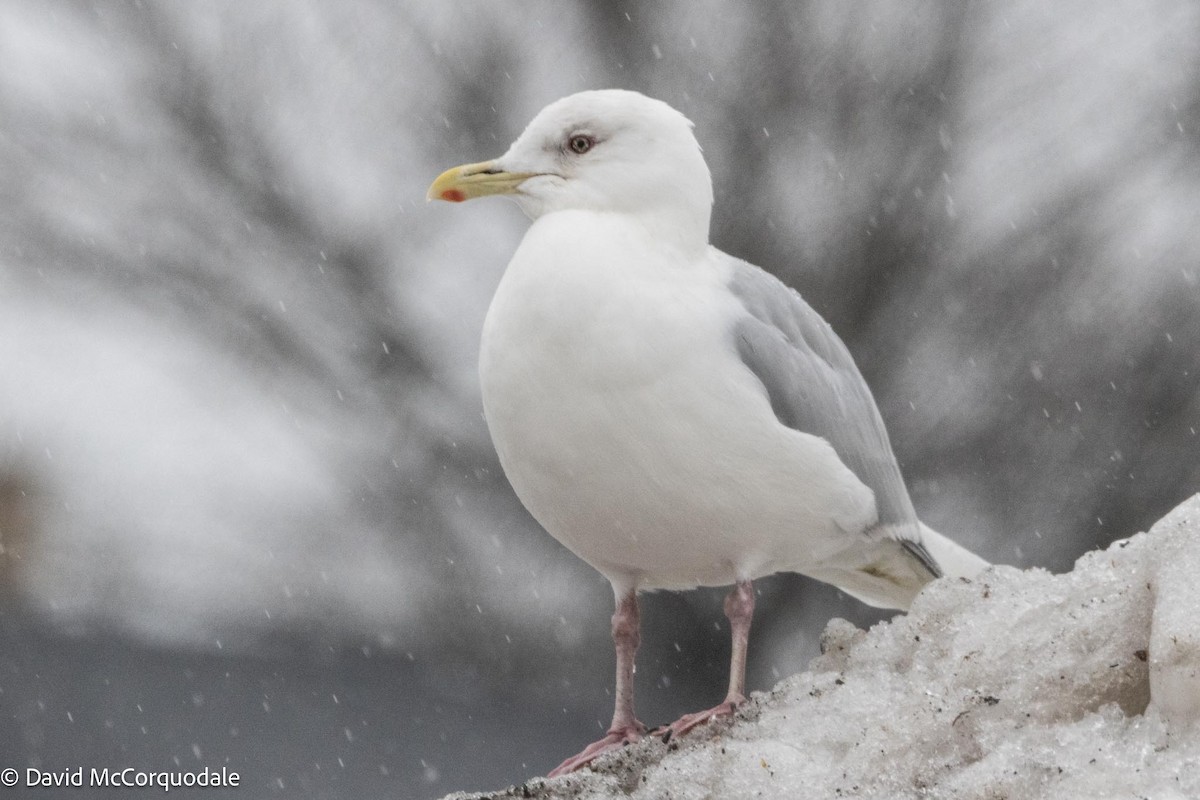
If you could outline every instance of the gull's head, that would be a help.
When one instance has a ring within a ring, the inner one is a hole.
[[[701,233],[706,243],[713,196],[710,175],[688,119],[666,103],[626,90],[597,90],[570,95],[547,106],[531,122],[505,154],[494,160],[451,168],[438,177],[429,189],[428,198],[458,202],[483,196],[500,194],[512,196],[531,218],[562,210],[632,213]]]

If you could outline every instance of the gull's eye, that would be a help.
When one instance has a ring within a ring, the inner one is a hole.
[[[575,134],[570,137],[567,142],[567,146],[573,153],[582,155],[588,152],[596,144],[596,140],[590,136],[582,134]]]

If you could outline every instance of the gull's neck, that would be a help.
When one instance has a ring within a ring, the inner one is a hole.
[[[691,257],[698,257],[706,251],[709,243],[709,230],[710,214],[708,209],[704,209],[702,213],[698,213],[698,209],[674,206],[667,206],[621,215],[629,218],[631,223],[641,226],[651,239]]]

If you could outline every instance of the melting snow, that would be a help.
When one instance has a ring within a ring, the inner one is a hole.
[[[940,581],[921,594],[910,613],[863,632],[844,620],[830,621],[823,638],[823,653],[805,672],[782,681],[771,693],[756,694],[733,722],[716,725],[667,744],[654,737],[597,762],[594,769],[551,781],[537,779],[497,794],[451,796],[459,800],[471,797],[594,798],[826,797],[987,799],[996,798],[1200,798],[1200,580],[1200,495],[1194,496],[1147,532],[1081,557],[1070,574],[1057,575],[996,566],[974,582]]]

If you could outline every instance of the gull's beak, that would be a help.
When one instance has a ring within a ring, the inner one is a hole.
[[[502,169],[496,160],[463,165],[447,170],[437,177],[428,189],[427,200],[443,200],[453,202],[459,202],[489,195],[510,194],[516,193],[521,183],[539,173],[510,172]]]

